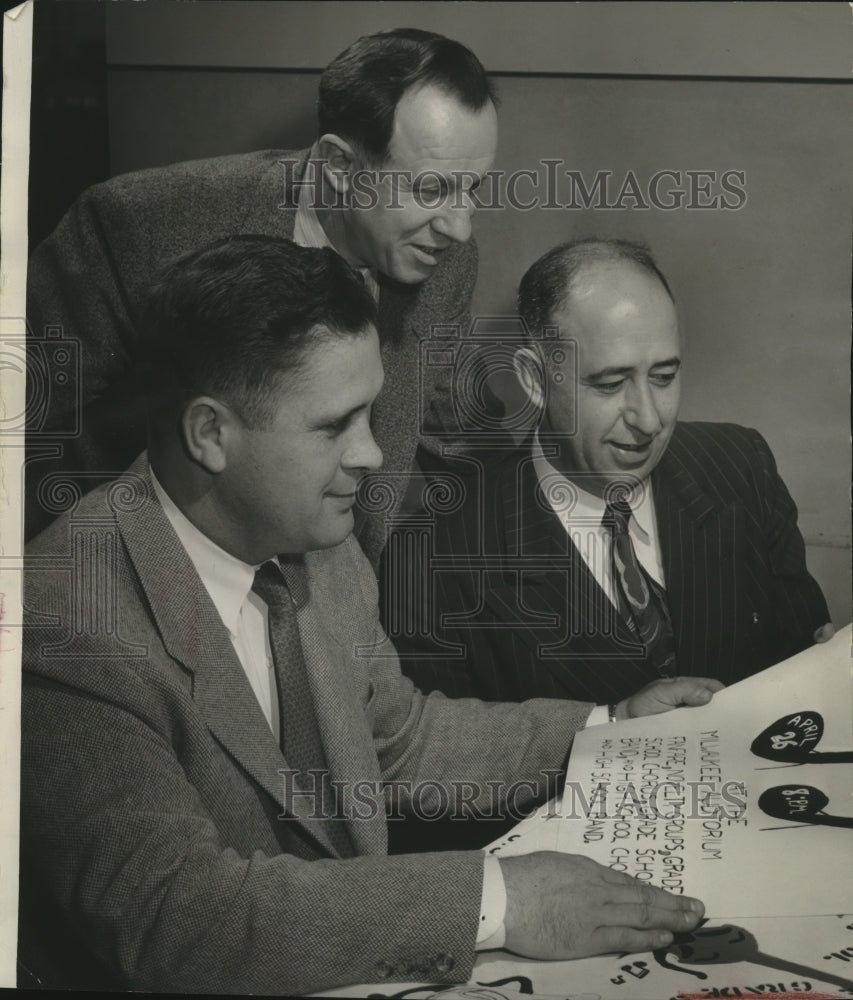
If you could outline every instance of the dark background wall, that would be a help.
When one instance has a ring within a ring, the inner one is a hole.
[[[192,158],[271,147],[302,148],[314,138],[314,103],[319,70],[360,33],[406,24],[441,31],[470,44],[496,78],[501,99],[501,138],[497,166],[506,171],[531,168],[544,178],[543,159],[559,159],[590,183],[598,171],[611,171],[611,205],[630,171],[644,189],[658,170],[680,171],[681,188],[689,186],[687,171],[743,171],[746,201],[738,210],[641,207],[629,197],[619,207],[481,210],[474,222],[482,258],[474,309],[483,316],[512,312],[515,287],[524,269],[545,249],[572,236],[596,233],[642,239],[650,244],[675,289],[686,339],[684,418],[730,420],[756,427],[767,437],[799,508],[811,568],[826,590],[836,626],[850,621],[849,289],[853,137],[849,80],[850,16],[843,4],[596,3],[582,4],[500,3],[118,3],[97,5],[40,0],[36,5],[34,72],[50,35],[38,20],[39,7],[66,8],[60,16],[75,23],[77,90],[94,101],[105,94],[110,161],[94,154],[101,135],[91,120],[82,145],[90,160],[72,168],[73,154],[52,161],[42,153],[32,190],[54,191],[42,227],[58,200],[51,176],[69,202],[78,188],[110,174]],[[56,124],[34,107],[34,130],[42,146]],[[66,74],[56,96],[67,121],[75,112]],[[559,201],[570,200],[569,187],[560,187]]]
[[[39,0],[33,7],[32,74],[31,96],[29,233],[32,246],[50,232],[73,199],[87,186],[110,176],[109,136],[104,6],[100,4],[57,2],[53,0]]]

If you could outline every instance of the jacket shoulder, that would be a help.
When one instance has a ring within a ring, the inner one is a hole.
[[[248,153],[197,159],[157,167],[147,168],[118,175],[88,189],[83,197],[99,200],[121,197],[149,198],[167,191],[201,184],[204,188],[245,184],[248,178],[259,177],[271,170],[282,169],[282,165],[299,161],[307,155],[307,151],[262,150]]]
[[[710,494],[720,498],[753,496],[762,489],[761,484],[776,475],[776,464],[771,449],[761,434],[755,429],[731,423],[699,422],[678,422],[660,467],[662,475],[687,475],[697,482]]]
[[[699,469],[706,468],[708,461],[729,465],[753,467],[757,456],[772,456],[769,446],[763,436],[755,429],[732,423],[695,421],[691,422],[678,422],[666,453]]]
[[[163,260],[230,233],[241,230],[247,217],[264,221],[251,223],[254,230],[279,232],[279,208],[287,202],[287,180],[303,153],[268,150],[251,153],[188,161],[119,175],[92,187],[81,194],[50,239],[65,241],[78,232],[96,232],[113,250],[117,266],[127,265],[128,279],[147,260],[150,266],[159,268]]]
[[[700,443],[710,447],[725,447],[732,444],[751,447],[764,442],[762,435],[756,429],[733,423],[698,421],[679,421],[676,425],[671,444],[680,444],[689,446],[690,443]]]

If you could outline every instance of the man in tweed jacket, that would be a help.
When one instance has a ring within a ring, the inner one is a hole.
[[[592,705],[551,701],[506,706],[420,694],[400,673],[395,652],[379,626],[375,578],[350,530],[357,479],[382,461],[368,422],[382,374],[373,300],[338,254],[274,238],[232,237],[177,261],[154,290],[143,329],[142,369],[150,420],[149,450],[116,482],[91,493],[28,546],[22,730],[21,926],[19,953],[23,982],[45,986],[294,995],[353,982],[424,980],[440,983],[468,980],[476,946],[505,945],[523,954],[547,958],[662,947],[701,918],[701,903],[666,893],[579,857],[544,853],[498,861],[477,851],[386,857],[386,797],[399,809],[436,815],[462,795],[473,810],[519,807],[547,793]],[[618,706],[625,717],[708,700],[718,684],[678,681],[646,689]],[[252,585],[267,569],[288,585],[301,651],[284,657],[274,641],[277,608]],[[335,791],[329,803],[288,756],[311,721],[322,739],[310,762]],[[310,690],[294,726],[283,682],[302,662]]]
[[[50,500],[70,478],[86,491],[95,472],[107,479],[125,469],[145,443],[142,402],[131,376],[142,295],[165,261],[224,236],[241,233],[283,236],[309,246],[330,245],[361,271],[379,303],[379,327],[387,386],[373,414],[373,428],[394,485],[391,513],[406,490],[401,476],[411,471],[421,429],[452,431],[454,420],[447,387],[427,368],[420,388],[420,344],[436,326],[467,331],[471,297],[477,274],[477,250],[471,238],[472,188],[491,166],[496,144],[496,121],[490,86],[481,64],[466,47],[439,35],[407,28],[361,38],[330,64],[320,81],[319,137],[312,149],[299,152],[272,150],[191,162],[116,177],[85,192],[29,261],[28,318],[31,330],[31,372],[43,374],[30,405],[26,502],[26,537],[32,537],[56,512]],[[381,515],[358,514],[357,536],[375,564],[385,537]]]
[[[495,459],[484,445],[479,466],[471,460],[456,463],[468,493],[461,510],[417,516],[392,534],[385,563],[386,627],[400,654],[403,669],[422,690],[500,700],[553,697],[612,702],[658,675],[655,665],[615,612],[608,532],[601,524],[608,490],[622,480],[633,489],[630,529],[642,568],[663,588],[673,633],[677,672],[715,678],[729,685],[832,635],[827,606],[818,584],[807,571],[797,512],[764,439],[756,431],[730,424],[678,422],[681,353],[676,311],[665,279],[642,247],[621,241],[586,239],[555,248],[532,265],[520,283],[519,310],[532,339],[516,353],[520,382],[542,415],[537,434]],[[426,544],[412,544],[412,535],[428,535]],[[423,622],[415,616],[421,606],[427,609]]]

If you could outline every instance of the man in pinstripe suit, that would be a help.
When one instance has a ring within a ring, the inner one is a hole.
[[[502,700],[539,696],[585,698],[607,704],[658,675],[661,659],[631,634],[634,623],[619,610],[620,573],[611,561],[612,537],[605,518],[608,497],[619,485],[631,493],[628,526],[634,570],[652,595],[660,620],[671,627],[670,653],[678,673],[715,677],[728,684],[770,665],[833,633],[821,589],[808,573],[794,506],[765,441],[756,431],[730,424],[677,422],[680,397],[680,339],[675,306],[666,280],[644,247],[623,241],[587,239],[556,247],[535,263],[520,282],[519,311],[530,339],[516,352],[516,371],[525,392],[541,415],[537,430],[517,449],[476,463],[458,462],[467,494],[460,511],[419,521],[431,538],[423,563],[397,559],[398,541],[411,525],[392,535],[385,557],[386,625],[400,652],[403,669],[421,688]],[[393,600],[402,592],[424,598],[425,618],[402,629],[393,620]]]

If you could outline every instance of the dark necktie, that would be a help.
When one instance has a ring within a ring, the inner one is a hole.
[[[327,767],[297,624],[297,605],[278,565],[270,559],[256,571],[252,589],[266,603],[268,610],[269,636],[277,684],[282,752],[289,766],[298,772],[297,783],[300,788],[322,790],[322,809],[325,816],[333,816],[335,811],[333,792],[328,780]],[[334,846],[345,857],[353,853],[343,822],[332,820],[324,825]],[[308,770],[322,770],[327,780],[321,780],[323,775],[310,776]],[[319,801],[315,810],[319,812]]]
[[[638,559],[628,531],[631,508],[623,499],[607,503],[602,523],[612,531],[612,544],[611,549],[613,580],[620,614],[633,633],[644,646],[646,659],[661,676],[675,676],[674,638],[663,589],[646,573]]]

